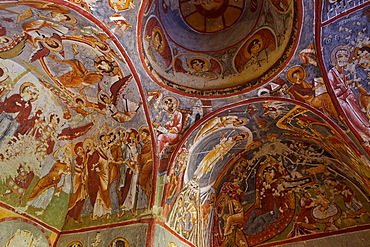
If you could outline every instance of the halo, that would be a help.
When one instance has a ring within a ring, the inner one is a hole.
[[[63,46],[62,41],[57,39],[53,37],[46,37],[41,40],[42,45],[51,51],[57,52],[61,52],[63,50]],[[57,43],[57,47],[53,47],[49,45],[46,41],[47,39],[51,39],[52,40],[56,43]]]
[[[138,131],[140,133],[144,130],[145,130],[149,131],[150,134],[150,131],[148,126],[141,126]]]
[[[111,100],[109,96],[105,91],[102,90],[98,92],[98,102],[99,102],[105,105],[106,104],[108,103],[102,101],[101,96],[105,95],[109,100],[108,104],[109,103],[111,103]]]
[[[110,52],[111,50],[110,46],[104,43],[100,42],[94,42],[95,47],[94,45],[94,47],[98,49],[100,52],[105,54]]]
[[[3,42],[1,42],[0,45],[8,46],[9,45],[13,42],[13,38],[9,37],[10,36],[2,35],[4,36],[0,36],[7,41]]]
[[[51,15],[54,19],[57,15],[63,15],[68,18],[64,20],[58,20],[59,22],[67,24],[76,24],[77,22],[77,20],[73,15],[65,13],[55,12],[55,11],[51,13]]]
[[[220,201],[225,198],[228,200],[229,200],[229,196],[225,193],[222,193],[217,199],[217,203],[216,201],[217,205],[218,207],[220,202]]]
[[[109,245],[109,247],[112,247],[116,245],[112,245],[116,243],[115,242],[119,241],[119,240],[124,242],[125,244],[125,246],[130,246],[129,242],[124,238],[122,237],[120,237],[113,239]]]
[[[179,105],[179,101],[176,97],[172,96],[167,96],[163,98],[162,99],[162,105],[166,106],[164,105],[166,105],[165,102],[166,100],[171,99],[172,99],[172,101],[174,105],[174,109],[177,109]]]
[[[119,71],[119,67],[117,62],[114,60],[110,60],[104,56],[100,56],[96,58],[94,62],[94,67],[101,73],[108,76],[112,76],[110,77],[117,75]],[[105,71],[98,67],[98,65],[101,61],[105,61],[106,62],[113,68],[112,71],[109,72]]]
[[[94,139],[90,138],[86,138],[83,142],[83,149],[86,151],[87,144],[92,144],[90,145],[94,146]]]
[[[7,69],[4,65],[0,63],[0,82],[2,82],[6,80],[9,76],[8,70]]]
[[[260,146],[262,144],[258,142],[254,142],[250,144],[246,147],[246,151],[247,149],[248,151],[256,148]]]
[[[364,45],[361,47],[356,47],[353,53],[353,58],[355,59],[359,59],[359,54],[358,54],[361,48],[362,50],[363,47],[367,47],[370,48],[370,45]]]
[[[79,241],[74,241],[70,243],[69,243],[67,247],[78,246],[78,247],[82,247],[84,245]]]
[[[244,57],[249,58],[251,58],[251,56],[247,50],[247,49],[252,41],[258,39],[261,44],[261,50],[263,50],[264,43],[262,38],[260,34],[258,34],[258,33],[254,35],[244,44],[242,50],[243,48],[243,53]]]
[[[74,149],[73,149],[75,154],[77,155],[77,150],[79,147],[83,148],[83,142],[77,142],[74,147]]]
[[[304,68],[300,66],[295,66],[291,68],[290,68],[287,73],[287,77],[290,82],[295,83],[296,81],[297,80],[293,77],[293,73],[298,70],[299,71],[300,71],[303,76],[302,80],[304,80],[306,77],[306,72]]]
[[[337,65],[336,60],[336,54],[339,50],[343,50],[347,51],[348,55],[349,62],[350,62],[351,56],[351,52],[348,46],[346,45],[339,45],[335,47],[334,47],[331,52],[330,55],[330,61],[333,66]]]
[[[31,87],[37,91],[38,91],[38,90],[34,84],[30,82],[26,82],[24,83],[20,86],[19,91],[20,93],[24,91],[23,90],[27,87]],[[33,99],[32,98],[31,102],[35,101],[38,97],[37,97]]]
[[[157,51],[162,52],[164,50],[165,46],[165,41],[164,36],[160,28],[156,27],[154,28],[153,28],[151,36],[152,42],[153,40],[153,36],[154,38],[155,33],[159,33],[159,35],[160,35],[162,39],[161,43],[161,47],[158,49],[155,50],[159,50]]]
[[[210,68],[210,61],[207,59],[203,57],[193,57],[191,58],[187,61],[187,63],[188,69],[195,72],[195,71],[192,67],[191,62],[195,60],[200,60],[204,62],[204,65],[202,70],[204,71],[208,71]]]
[[[235,123],[234,126],[236,127],[240,127],[245,125],[250,121],[246,118],[239,118],[237,119],[241,122],[239,123]]]

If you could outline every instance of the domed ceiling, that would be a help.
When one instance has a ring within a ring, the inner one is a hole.
[[[369,1],[217,0],[110,0],[106,1],[90,0],[0,1],[0,170],[0,225],[6,230],[0,234],[0,246],[19,246],[20,242],[38,246],[191,246],[203,247],[272,245],[290,243],[370,229],[369,177],[370,134],[369,79]]]
[[[172,91],[198,97],[222,97],[248,91],[260,86],[273,77],[282,69],[292,55],[298,36],[301,21],[300,4],[293,1],[250,1],[163,1],[162,5],[150,0],[143,10],[144,14],[140,27],[141,32],[140,49],[149,73],[157,83]]]

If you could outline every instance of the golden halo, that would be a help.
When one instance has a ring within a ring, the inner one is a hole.
[[[125,246],[129,247],[130,245],[128,241],[124,238],[120,237],[113,239],[109,245],[109,247],[111,247],[115,246],[114,244],[118,241],[122,241],[126,244],[123,246]]]
[[[195,60],[199,60],[204,62],[203,66],[202,71],[208,71],[210,68],[210,61],[207,59],[203,57],[194,57],[190,58],[187,62],[188,69],[193,72],[198,72],[196,71],[192,68],[192,67],[191,63]]]
[[[297,80],[293,77],[293,73],[298,70],[302,75],[304,77],[300,79],[303,80],[306,78],[306,72],[304,68],[300,66],[295,66],[291,68],[290,68],[287,73],[287,77],[290,82],[295,83],[296,81]]]
[[[238,123],[234,123],[235,128],[236,127],[240,127],[245,125],[250,121],[246,118],[237,118],[239,119],[236,119],[240,121]]]
[[[247,150],[251,150],[256,148],[260,146],[262,144],[258,142],[254,142],[250,144],[249,144],[246,149]]]
[[[67,24],[76,24],[77,22],[77,20],[73,15],[65,13],[56,12],[52,12],[51,15],[54,18],[58,16],[58,15],[62,15],[66,17],[66,19],[62,20],[58,20],[59,22]]]
[[[79,247],[83,247],[83,244],[79,241],[74,241],[70,243],[70,245],[69,243],[67,247],[78,246]]]
[[[117,62],[113,60],[111,60],[104,56],[100,56],[96,58],[94,62],[94,67],[101,73],[108,76],[113,76],[117,75],[120,69]],[[112,67],[112,70],[110,71],[106,71],[102,69],[98,66],[101,61],[104,61],[109,64],[110,67]]]
[[[150,134],[150,131],[148,126],[141,126],[138,131],[140,133],[144,130],[145,130],[149,131]]]
[[[154,37],[157,32],[160,35],[161,39],[161,46],[159,48],[155,48],[153,49],[160,51],[158,52],[162,52],[164,50],[165,46],[165,41],[164,36],[160,28],[156,27],[154,28],[153,28],[152,32],[151,37],[153,44],[152,46],[154,46]]]
[[[86,148],[88,144],[92,144],[91,145],[93,148],[95,143],[94,140],[95,139],[90,138],[86,138],[83,142],[83,148],[86,152],[87,149]]]
[[[219,206],[221,201],[223,201],[221,200],[225,198],[227,201],[230,199],[228,195],[226,193],[222,193],[217,199],[217,205]]]
[[[252,57],[250,53],[248,52],[248,48],[250,45],[252,41],[257,40],[258,40],[261,46],[260,47],[261,50],[265,49],[263,48],[264,44],[263,45],[263,40],[260,34],[256,34],[254,35],[247,41],[243,47],[243,54],[246,58],[250,58]]]
[[[53,37],[46,37],[41,40],[42,45],[51,51],[57,52],[61,52],[63,50],[63,46],[62,41],[59,40]],[[48,44],[47,40],[52,40],[57,45],[53,46],[50,46],[50,44]]]
[[[110,52],[111,50],[110,46],[104,43],[100,42],[94,42],[95,48],[97,48],[101,53],[105,53],[106,54]]]
[[[109,96],[105,91],[102,90],[98,92],[98,102],[99,102],[105,105],[106,104],[112,103],[111,102],[111,100]],[[106,96],[108,98],[109,102],[102,102],[104,101],[100,98],[103,96]]]
[[[353,53],[353,58],[356,59],[360,59],[359,54],[358,54],[361,48],[362,50],[363,47],[367,47],[370,48],[370,45],[364,45],[361,47],[356,47]]]
[[[4,35],[0,37],[5,40],[1,42],[0,41],[0,45],[8,46],[9,45],[13,42],[13,38],[12,38],[8,36]]]
[[[23,92],[26,87],[30,87],[31,88],[36,92],[38,93],[39,91],[33,83],[29,82],[26,82],[24,83],[20,86],[19,91],[20,93]],[[31,99],[30,102],[33,102],[37,100],[39,95],[37,93],[37,96]]]

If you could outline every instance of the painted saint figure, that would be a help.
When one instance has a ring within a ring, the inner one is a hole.
[[[340,45],[331,50],[331,60],[333,67],[329,70],[328,75],[329,82],[342,109],[345,115],[350,123],[356,130],[361,137],[366,141],[370,138],[370,125],[369,120],[366,115],[362,110],[360,106],[356,96],[349,86],[352,81],[346,79],[346,73],[345,69],[350,59],[351,53],[348,47],[344,45]]]
[[[163,157],[165,154],[166,145],[171,145],[177,143],[179,140],[180,134],[182,130],[183,126],[183,117],[182,113],[178,109],[179,103],[176,97],[168,96],[162,99],[164,109],[170,114],[170,120],[166,123],[164,127],[160,126],[157,127],[158,135],[157,140],[158,138],[158,149],[159,157]],[[155,125],[160,125],[156,123],[152,123]]]
[[[39,91],[33,83],[29,82],[26,82],[21,85],[19,90],[19,94],[14,94],[8,98],[5,99],[4,102],[0,102],[0,145],[6,136],[12,136],[17,133],[21,130],[26,128],[27,130],[30,126],[28,121],[31,114],[32,108],[31,102],[37,101],[39,95]],[[23,126],[26,124],[28,126]]]

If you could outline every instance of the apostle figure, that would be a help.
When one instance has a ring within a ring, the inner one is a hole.
[[[362,110],[360,106],[356,96],[349,86],[352,81],[350,80],[347,81],[345,69],[350,59],[351,53],[348,47],[344,45],[339,45],[332,50],[331,55],[331,60],[333,67],[329,70],[328,75],[329,82],[336,97],[344,113],[348,120],[361,136],[364,140],[368,140],[370,137],[370,125],[369,120],[366,115]]]

